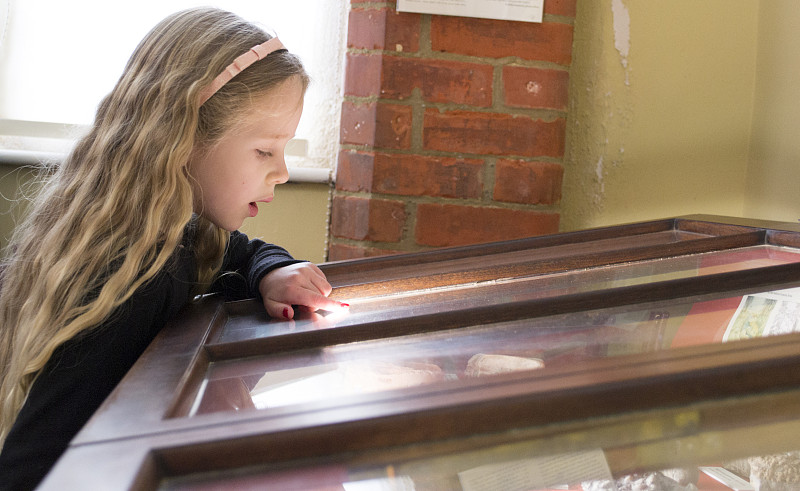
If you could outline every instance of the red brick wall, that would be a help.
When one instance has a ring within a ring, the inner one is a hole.
[[[558,231],[569,73],[576,0],[546,0],[543,24],[458,17],[397,13],[392,2],[352,0],[349,20],[345,94],[341,124],[341,145],[332,208],[329,260],[518,238]]]

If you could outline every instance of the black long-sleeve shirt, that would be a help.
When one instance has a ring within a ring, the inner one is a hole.
[[[72,439],[115,387],[165,324],[191,300],[192,289],[196,281],[196,264],[189,246],[180,246],[168,266],[134,293],[132,297],[119,307],[103,325],[69,341],[57,349],[38,377],[6,440],[0,455],[0,490],[32,489],[39,483],[65,450]],[[285,249],[256,240],[249,240],[244,234],[233,232],[225,254],[222,271],[235,273],[222,275],[212,286],[212,291],[224,294],[229,300],[259,297],[258,282],[268,273],[274,269],[298,262]]]

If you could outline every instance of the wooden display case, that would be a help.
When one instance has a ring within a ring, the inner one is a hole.
[[[441,490],[582,488],[603,489],[601,480],[637,474],[660,479],[664,469],[679,468],[701,489],[727,489],[708,476],[728,467],[745,479],[769,479],[757,468],[765,455],[778,455],[790,464],[800,448],[800,337],[800,265],[800,225],[704,216],[691,216],[498,243],[321,264],[335,290],[332,296],[352,305],[348,314],[307,313],[292,321],[269,319],[257,300],[226,303],[215,297],[202,298],[166,327],[78,436],[43,484],[43,489],[394,489]]]

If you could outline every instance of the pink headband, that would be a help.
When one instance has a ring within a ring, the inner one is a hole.
[[[223,86],[233,78],[255,62],[264,58],[271,53],[280,49],[284,49],[283,45],[277,37],[274,37],[259,45],[255,46],[245,53],[236,58],[231,64],[212,81],[210,85],[203,90],[200,94],[200,104],[201,106],[219,90]]]

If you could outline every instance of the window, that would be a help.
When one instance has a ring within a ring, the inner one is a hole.
[[[97,104],[111,90],[138,42],[158,21],[173,12],[188,7],[209,4],[199,0],[150,0],[122,3],[99,0],[0,0],[0,148],[59,152],[82,126],[92,122]],[[322,169],[326,177],[334,166],[338,133],[347,3],[343,0],[303,0],[285,1],[219,0],[215,4],[276,31],[286,46],[302,58],[313,80],[306,99],[306,108],[298,130],[296,142],[287,150],[290,166]]]

